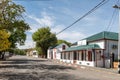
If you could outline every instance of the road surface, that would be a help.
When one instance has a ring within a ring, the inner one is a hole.
[[[61,64],[56,63],[50,60],[38,58],[35,58],[23,56],[14,56],[9,59],[5,61],[0,61],[0,80],[120,80],[120,75],[116,73],[112,73],[104,71],[98,70],[91,70],[83,68],[79,68],[68,66]]]

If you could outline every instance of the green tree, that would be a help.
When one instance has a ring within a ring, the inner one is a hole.
[[[56,35],[50,32],[50,28],[48,27],[44,27],[39,29],[34,33],[33,33],[32,37],[33,39],[36,43],[36,47],[39,48],[39,46],[42,52],[42,54],[46,55],[44,56],[47,57],[47,49],[51,46],[56,44],[57,42],[57,40]]]
[[[64,40],[57,40],[57,44],[65,43],[66,44],[69,46],[71,45],[71,43]]]
[[[10,0],[3,0],[0,6],[0,29],[6,29],[9,33],[10,35],[9,40],[11,43],[11,48],[15,48],[16,47],[16,43],[20,43],[18,44],[23,45],[26,39],[26,36],[25,31],[30,29],[29,25],[26,23],[25,22],[22,15],[25,11],[24,7],[23,7],[20,5],[15,4],[15,3]]]
[[[11,43],[10,43],[8,39],[10,35],[5,31],[7,30],[0,30],[0,51],[5,51],[3,50],[9,49]]]
[[[41,47],[37,47],[36,45],[35,51],[36,49],[39,55],[43,55],[43,53],[41,49]]]
[[[26,55],[26,54],[25,50],[19,49],[14,49],[14,53],[17,55]]]

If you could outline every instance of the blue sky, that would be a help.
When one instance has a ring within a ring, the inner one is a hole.
[[[32,35],[37,29],[45,26],[49,26],[51,28],[51,32],[56,33],[57,33],[63,29],[68,26],[76,20],[82,16],[91,9],[98,4],[98,3],[103,0],[34,0],[36,1],[28,0],[13,0],[16,4],[20,4],[21,5],[25,8],[26,12],[24,14],[25,21],[30,25],[31,29],[31,30],[26,32],[27,34],[27,39],[25,45],[18,48],[28,48],[33,47],[34,43],[32,40]],[[95,11],[91,14],[87,16],[83,19],[74,25],[57,36],[58,39],[62,39],[67,41],[72,42],[72,43],[87,37],[91,35],[95,34],[99,32],[106,31],[118,32],[118,9],[116,12],[114,18],[113,16],[113,21],[109,29],[106,29],[109,23],[113,13],[114,9],[114,8],[111,7],[119,0],[110,0],[107,3]]]

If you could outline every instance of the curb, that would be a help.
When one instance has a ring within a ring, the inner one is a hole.
[[[112,74],[120,76],[120,74],[117,74],[117,71],[116,73],[111,71],[107,71],[103,69],[91,67],[87,66],[83,66],[75,64],[67,63],[60,61],[56,61],[54,60],[52,61],[58,64],[69,66],[74,67],[80,69],[85,69],[98,72],[104,72],[110,74]]]

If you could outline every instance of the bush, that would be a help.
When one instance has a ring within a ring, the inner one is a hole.
[[[20,49],[15,49],[14,52],[16,55],[26,55],[25,51]]]

